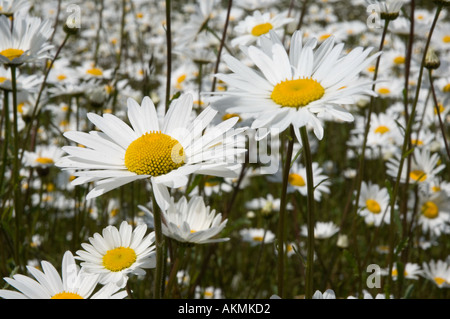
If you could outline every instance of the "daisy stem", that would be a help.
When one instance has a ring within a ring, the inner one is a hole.
[[[13,146],[14,151],[13,156],[13,182],[14,206],[16,226],[15,235],[16,235],[15,242],[15,249],[16,261],[17,265],[22,266],[19,253],[21,244],[21,220],[22,216],[21,211],[21,190],[19,178],[20,174],[19,159],[19,146],[18,123],[18,114],[17,91],[16,66],[11,64],[10,66],[11,74],[12,89],[13,105],[13,134],[14,138],[13,142]]]
[[[10,123],[9,112],[9,91],[7,90],[3,90],[4,97],[3,102],[4,107],[3,110],[4,113],[3,116],[5,123],[3,147],[2,162],[2,164],[0,176],[0,194],[3,194],[3,185],[7,163],[8,147],[9,136],[11,135]]]
[[[305,162],[306,173],[307,181],[306,180],[307,188],[307,226],[308,230],[307,245],[306,276],[305,291],[305,299],[311,299],[313,295],[313,279],[314,271],[313,273],[314,253],[314,228],[315,222],[314,191],[314,187],[312,163],[312,158],[311,153],[306,126],[300,127],[300,132]]]
[[[156,268],[155,272],[154,293],[154,299],[161,299],[163,295],[164,283],[163,279],[164,263],[165,260],[164,255],[164,238],[162,232],[162,221],[161,212],[156,202],[155,196],[152,191],[153,214],[154,218],[155,241],[156,249]]]
[[[395,200],[397,196],[404,163],[405,159],[411,155],[405,156],[407,149],[410,144],[410,135],[412,130],[412,126],[415,119],[416,108],[421,90],[421,86],[426,57],[433,32],[442,8],[442,4],[438,4],[433,21],[428,34],[427,40],[425,45],[417,82],[416,92],[412,107],[405,130],[404,138],[396,181],[394,185],[390,203],[391,211],[391,225],[394,221]],[[386,298],[390,297],[391,288],[393,280],[392,277],[393,262],[394,256],[394,238],[395,234],[392,230],[390,233],[390,241],[388,259],[389,270],[388,271],[388,282],[386,286]]]
[[[166,112],[169,105],[170,95],[171,82],[172,62],[172,46],[171,23],[171,1],[169,0],[165,0],[166,14],[166,34],[167,56],[167,63],[166,68],[167,66],[166,75],[166,88],[165,107]]]
[[[441,116],[438,102],[435,91],[433,82],[432,69],[429,69],[429,73],[428,71],[429,76],[430,86],[434,103],[435,107],[435,109],[439,122],[440,129],[441,129],[444,142],[446,151],[449,158],[450,160],[450,151],[446,137],[446,132],[443,121]]]
[[[180,269],[180,264],[185,254],[186,245],[182,244],[178,244],[177,247],[177,255],[173,264],[172,267],[168,281],[166,290],[165,293],[167,298],[171,292],[173,286],[177,276],[176,277],[179,267]]]
[[[285,220],[287,200],[287,186],[292,157],[294,141],[295,135],[293,126],[291,124],[288,146],[283,173],[282,190],[280,200],[280,208],[278,226],[278,241],[279,239],[278,248],[278,295],[283,299],[284,287],[284,263],[285,255],[284,246],[286,234],[285,233]]]

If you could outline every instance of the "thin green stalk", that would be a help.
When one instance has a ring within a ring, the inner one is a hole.
[[[292,157],[295,135],[293,126],[291,124],[290,129],[290,133],[287,152],[285,160],[285,164],[283,172],[282,190],[280,200],[280,208],[278,226],[278,291],[278,295],[283,298],[284,290],[284,267],[285,253],[284,244],[286,240],[285,223],[286,216],[287,194],[287,186],[290,168]]]
[[[176,280],[178,270],[185,254],[186,246],[187,245],[183,244],[177,243],[177,255],[174,262],[171,270],[170,273],[167,285],[167,288],[165,292],[166,293],[166,297],[168,297]]]
[[[4,97],[3,101],[4,109],[3,107],[5,125],[4,136],[3,148],[2,159],[2,165],[0,175],[0,194],[4,193],[3,192],[3,185],[4,181],[7,162],[8,154],[8,150],[9,138],[11,135],[10,121],[9,114],[9,91],[5,90],[3,90]]]
[[[313,179],[312,158],[306,126],[300,127],[300,132],[304,156],[307,179],[306,183],[307,185],[307,227],[308,231],[307,244],[306,276],[305,289],[305,299],[311,299],[313,295],[313,279],[314,273],[313,269],[314,259],[314,243],[315,239],[314,234],[315,218],[314,183]]]
[[[161,299],[163,295],[164,286],[163,273],[165,267],[164,263],[165,259],[164,248],[164,237],[162,231],[162,218],[160,208],[158,207],[153,191],[152,194],[153,213],[154,221],[155,240],[156,250],[156,268],[155,272],[154,293],[154,299]]]
[[[166,89],[165,106],[165,110],[167,110],[169,105],[170,97],[171,80],[172,64],[172,46],[171,23],[171,1],[169,0],[165,0],[166,10],[166,35],[167,55],[167,59],[166,82]]]
[[[438,4],[436,11],[428,36],[424,50],[420,68],[418,78],[415,97],[413,103],[411,112],[405,131],[405,136],[402,147],[401,156],[399,163],[399,167],[390,203],[391,211],[391,223],[394,223],[394,216],[395,204],[401,179],[404,162],[407,156],[405,156],[410,140],[410,135],[412,130],[412,126],[415,118],[415,114],[420,92],[426,56],[428,50],[432,35],[442,8],[442,4]],[[388,257],[388,263],[389,267],[388,274],[388,282],[386,286],[386,297],[389,298],[393,281],[392,276],[394,253],[394,233],[390,231],[390,247]]]

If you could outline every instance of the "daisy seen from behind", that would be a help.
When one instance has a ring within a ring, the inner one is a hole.
[[[208,127],[217,112],[209,107],[192,119],[193,98],[191,94],[184,94],[173,102],[163,118],[158,116],[154,105],[149,97],[145,97],[140,106],[134,99],[128,99],[128,117],[131,127],[114,115],[110,114],[99,115],[92,113],[87,114],[89,120],[102,131],[93,131],[89,133],[74,131],[64,133],[65,137],[87,147],[66,146],[62,149],[69,154],[55,164],[60,168],[78,170],[73,174],[78,177],[71,184],[79,185],[95,181],[95,187],[87,194],[87,199],[94,198],[128,183],[142,179],[149,179],[156,201],[162,210],[166,210],[171,202],[168,187],[177,188],[187,185],[188,175],[193,173],[224,177],[236,177],[240,164],[236,163],[234,156],[247,150],[238,147],[235,137],[243,132],[245,128],[231,130],[239,118],[231,118],[213,127]]]
[[[216,214],[216,211],[205,205],[203,198],[199,196],[194,196],[189,200],[182,196],[176,203],[171,197],[171,203],[168,209],[162,213],[162,231],[164,235],[182,243],[193,244],[197,244],[212,243],[228,241],[230,238],[213,238],[223,230],[227,223],[227,219],[222,220],[222,213]],[[139,208],[148,214],[151,218],[151,224],[153,224],[153,215],[145,206],[139,206]]]
[[[71,252],[67,251],[63,256],[61,276],[54,266],[46,260],[41,262],[43,271],[27,265],[27,269],[36,280],[26,276],[19,274],[14,275],[13,278],[4,278],[7,283],[19,291],[13,291],[4,289],[0,290],[0,297],[6,299],[111,299],[124,299],[128,294],[124,291],[119,291],[119,287],[114,284],[105,285],[101,289],[94,293],[99,281],[99,274],[90,274],[79,268]]]
[[[89,240],[90,244],[84,243],[81,245],[83,249],[76,252],[76,259],[82,260],[81,267],[90,273],[100,275],[99,280],[100,284],[104,284],[113,283],[120,287],[124,287],[128,279],[128,275],[145,275],[145,269],[155,268],[155,248],[154,244],[155,238],[154,231],[146,235],[147,227],[145,224],[138,225],[135,229],[124,220],[118,230],[116,226],[110,225],[103,229],[102,234],[96,233]]]
[[[343,56],[344,43],[335,44],[335,39],[332,35],[317,48],[318,39],[312,38],[303,43],[301,31],[295,31],[291,39],[289,53],[287,53],[280,40],[273,32],[269,32],[271,38],[265,37],[260,47],[252,46],[243,48],[244,52],[257,69],[253,69],[237,59],[229,55],[225,55],[223,59],[233,73],[229,74],[220,73],[216,75],[218,79],[226,83],[229,89],[225,92],[215,92],[221,96],[211,98],[212,107],[224,112],[237,113],[248,113],[256,116],[252,124],[252,129],[269,128],[268,133],[281,133],[292,124],[298,141],[301,142],[299,128],[305,126],[312,127],[315,134],[319,140],[323,138],[324,131],[321,117],[330,116],[339,120],[349,122],[353,121],[353,115],[341,106],[355,103],[355,97],[375,94],[370,87],[373,81],[360,79],[359,73],[369,65],[380,53],[373,54],[369,57],[372,48],[357,47],[347,54]],[[267,134],[257,134],[255,138],[260,139]]]

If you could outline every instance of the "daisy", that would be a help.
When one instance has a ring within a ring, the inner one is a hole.
[[[47,43],[47,42],[53,31],[50,20],[43,21],[39,18],[26,15],[19,15],[14,18],[14,27],[11,29],[11,22],[6,16],[2,15],[0,17],[0,62],[4,64],[10,64],[19,65],[27,62],[31,62],[49,57],[49,51],[53,46]]]
[[[390,224],[390,211],[388,208],[390,204],[390,199],[389,194],[386,188],[382,188],[378,185],[370,182],[367,183],[363,181],[361,185],[361,188],[359,200],[359,209],[358,214],[363,217],[367,225],[373,225],[377,227],[383,223]]]
[[[445,234],[450,233],[450,203],[449,198],[444,192],[440,191],[441,192],[437,192],[425,195],[419,195],[419,204],[420,214],[418,220],[418,224],[422,229],[423,233],[430,233],[435,236],[439,236],[444,233]]]
[[[247,45],[251,43],[255,42],[263,35],[267,34],[271,30],[278,33],[282,32],[282,27],[287,24],[293,21],[294,19],[287,17],[287,13],[281,13],[274,15],[269,12],[262,14],[259,10],[255,10],[251,16],[247,16],[244,20],[239,22],[234,29],[238,36],[231,40],[231,46]]]
[[[269,230],[261,228],[245,228],[247,229],[243,229],[239,232],[244,242],[248,242],[251,246],[255,246],[260,244],[263,243],[272,243],[275,239],[275,234]]]
[[[60,147],[53,144],[48,145],[44,145],[40,144],[41,145],[37,145],[35,151],[32,152],[28,151],[24,151],[24,157],[25,165],[31,167],[49,168],[54,165],[54,163],[58,161],[64,154]]]
[[[131,124],[131,128],[121,120],[112,114],[99,115],[92,113],[87,114],[89,120],[103,132],[94,131],[87,133],[74,131],[63,133],[67,138],[87,147],[66,146],[62,149],[69,154],[56,163],[57,167],[79,170],[73,174],[79,177],[71,183],[78,185],[94,181],[96,185],[87,195],[87,199],[94,198],[123,185],[141,179],[149,179],[158,205],[165,211],[169,205],[170,197],[167,187],[176,188],[186,185],[188,181],[187,175],[194,173],[226,177],[236,177],[240,164],[234,163],[232,159],[234,155],[245,152],[245,149],[235,147],[235,136],[241,134],[245,128],[230,131],[238,119],[232,118],[203,132],[217,112],[208,107],[196,118],[191,119],[193,103],[192,95],[184,94],[173,102],[163,119],[158,116],[154,105],[148,96],[144,98],[141,106],[132,99],[128,99],[128,117]]]
[[[404,266],[404,277],[405,279],[418,280],[420,275],[422,275],[422,269],[421,271],[420,265],[413,263],[406,263]],[[394,264],[392,270],[392,278],[397,281],[398,275],[398,271],[397,266],[398,265]],[[384,269],[381,273],[383,275],[388,275],[388,269]]]
[[[91,244],[84,243],[81,245],[84,250],[77,250],[77,259],[82,261],[81,267],[90,273],[99,275],[99,282],[102,284],[114,283],[120,287],[124,287],[130,274],[143,275],[146,268],[152,268],[156,267],[154,247],[153,243],[155,239],[154,232],[150,233],[144,237],[148,227],[144,224],[139,225],[133,230],[131,226],[124,220],[118,229],[114,226],[110,225],[103,229],[102,235],[96,233],[88,239]]]
[[[63,256],[61,277],[53,265],[45,260],[41,262],[43,271],[31,266],[27,266],[27,269],[36,280],[26,276],[19,274],[14,275],[13,278],[4,278],[7,283],[18,290],[19,292],[3,289],[0,290],[0,297],[6,299],[111,299],[122,299],[128,295],[125,291],[118,292],[119,288],[115,284],[110,284],[103,287],[95,294],[92,293],[98,285],[99,274],[89,274],[78,267],[71,252],[67,251]]]
[[[0,15],[11,16],[18,13],[19,14],[25,14],[29,9],[31,5],[29,1],[30,0],[0,0]]]
[[[319,118],[329,115],[336,119],[348,122],[354,121],[353,115],[340,106],[355,103],[355,96],[374,94],[370,88],[372,82],[359,79],[359,73],[373,61],[380,53],[375,54],[368,58],[372,48],[364,49],[360,47],[354,49],[345,56],[341,56],[344,46],[343,42],[334,46],[335,38],[331,35],[316,49],[317,39],[311,38],[303,45],[301,31],[296,31],[292,36],[289,54],[285,50],[280,40],[274,33],[270,32],[271,39],[265,40],[261,48],[253,46],[243,48],[249,59],[258,67],[259,71],[254,70],[232,56],[226,55],[222,58],[234,74],[216,74],[217,78],[228,84],[229,91],[211,93],[222,95],[211,99],[212,107],[231,113],[254,113],[255,119],[252,124],[252,129],[265,128],[270,128],[274,134],[282,132],[292,124],[297,138],[300,143],[299,128],[307,125],[312,127],[316,136],[320,141],[323,137],[323,126]],[[256,135],[257,140],[262,138],[266,135]]]
[[[422,266],[423,270],[422,277],[432,281],[438,288],[450,288],[450,268],[449,264],[442,260],[431,260],[429,263],[423,262]]]
[[[280,208],[280,204],[281,202],[279,198],[274,198],[272,194],[268,194],[266,195],[268,196],[264,197],[255,198],[249,201],[245,204],[245,207],[250,210],[260,210],[265,216],[265,214],[269,214],[269,215],[273,212],[279,212]],[[291,210],[293,209],[293,205],[291,203],[287,203],[286,208],[287,210]]]
[[[307,185],[306,168],[302,165],[296,162],[294,162],[291,167],[288,179],[288,192],[299,191],[303,196],[307,196]],[[313,176],[314,186],[314,199],[320,203],[322,196],[325,192],[327,195],[330,191],[329,187],[331,184],[327,176],[322,174],[323,170],[317,162],[313,162],[312,165]]]
[[[314,229],[314,237],[317,239],[324,239],[329,238],[336,234],[338,232],[339,232],[340,228],[331,221],[329,222],[322,222],[318,221],[315,226]],[[301,232],[302,236],[307,237],[308,235],[308,230],[306,225],[302,225]]]
[[[216,211],[205,205],[203,198],[199,196],[194,196],[189,201],[183,196],[177,203],[171,197],[171,203],[168,209],[162,213],[162,231],[165,236],[172,238],[179,242],[184,243],[198,244],[222,242],[230,240],[227,238],[212,238],[224,229],[227,223],[227,219],[222,220],[222,214],[216,214]],[[140,209],[148,214],[151,218],[150,224],[153,225],[153,215],[145,206],[139,206]]]
[[[420,185],[431,181],[445,168],[445,164],[438,164],[439,160],[439,157],[437,153],[431,154],[427,148],[418,149],[420,148],[415,148],[413,154],[411,164],[411,169],[409,175],[410,176],[406,176],[406,166],[403,167],[400,178],[400,182],[405,183],[408,178],[411,185],[416,183]],[[392,177],[397,177],[399,167],[400,159],[400,155],[396,154],[394,158],[390,159],[386,164],[387,168],[387,174]]]
[[[327,289],[323,294],[321,291],[317,290],[316,291],[312,297],[312,299],[336,299],[336,296],[334,291],[330,289]]]

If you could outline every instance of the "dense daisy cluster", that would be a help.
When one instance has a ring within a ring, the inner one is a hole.
[[[8,299],[239,298],[308,298],[319,299],[450,298],[450,76],[450,24],[447,1],[416,1],[414,6],[407,0],[290,1],[258,0],[123,1],[0,0],[0,171],[0,274],[5,284],[0,286],[0,297]]]

